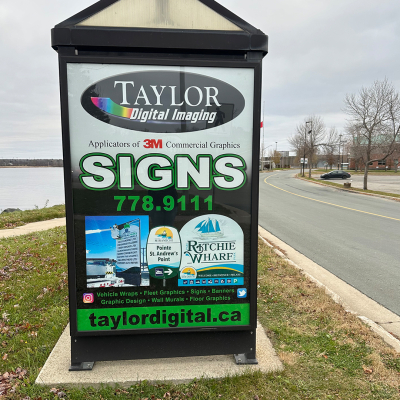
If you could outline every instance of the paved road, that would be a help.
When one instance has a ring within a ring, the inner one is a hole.
[[[293,171],[260,174],[260,201],[259,224],[274,235],[321,266],[395,313],[400,316],[400,202],[346,192],[296,179]]]

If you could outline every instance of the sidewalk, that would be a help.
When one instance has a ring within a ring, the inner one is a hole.
[[[38,231],[42,231],[61,226],[65,226],[66,222],[66,217],[62,218],[59,218],[31,223],[12,229],[4,229],[0,230],[0,238],[12,237],[17,236],[23,235]]]

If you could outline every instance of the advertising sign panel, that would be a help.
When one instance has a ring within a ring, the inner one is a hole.
[[[250,243],[252,195],[254,68],[242,68],[105,64],[70,62],[67,66],[68,108],[76,271],[76,324],[78,334],[92,331],[103,332],[186,329],[198,330],[207,327],[225,330],[250,325]]]

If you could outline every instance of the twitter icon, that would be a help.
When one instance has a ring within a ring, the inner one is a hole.
[[[245,288],[238,288],[237,291],[237,297],[240,298],[246,298],[247,296],[247,289]]]

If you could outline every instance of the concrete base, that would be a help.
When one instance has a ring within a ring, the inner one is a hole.
[[[102,385],[118,385],[128,387],[140,381],[146,380],[152,382],[166,381],[176,383],[189,382],[196,378],[220,378],[231,375],[235,375],[250,371],[272,372],[283,370],[283,366],[275,352],[262,326],[258,323],[257,332],[257,365],[236,365],[233,355],[207,356],[139,360],[96,362],[92,371],[86,371],[72,372],[68,371],[70,364],[70,344],[69,325],[64,331],[41,371],[36,380],[36,384],[49,386],[62,385],[83,387],[87,386],[98,387]]]

